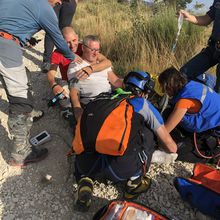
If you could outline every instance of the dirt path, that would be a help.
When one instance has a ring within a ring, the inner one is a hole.
[[[76,198],[72,184],[72,175],[66,182],[68,175],[68,164],[65,156],[68,149],[67,143],[70,144],[72,135],[67,123],[60,117],[58,109],[52,109],[48,110],[46,100],[52,96],[45,74],[41,73],[40,66],[42,61],[43,41],[41,41],[35,48],[25,51],[24,56],[25,64],[31,73],[36,108],[44,110],[45,114],[44,118],[34,124],[31,133],[32,136],[46,129],[52,136],[52,141],[44,145],[49,149],[49,154],[48,158],[39,163],[28,166],[23,169],[8,166],[4,159],[8,158],[7,150],[9,142],[7,131],[7,104],[5,92],[0,84],[0,120],[1,118],[0,132],[0,219],[7,220],[31,219],[35,220],[42,219],[60,219],[64,220],[75,219],[92,219],[93,213],[110,199],[121,198],[121,189],[117,189],[112,185],[97,184],[94,191],[94,197],[92,207],[88,213],[79,213],[73,209],[73,203]],[[153,181],[151,188],[147,193],[141,195],[137,200],[166,215],[175,219],[196,219],[194,211],[186,204],[182,202],[172,184],[174,176],[190,176],[193,165],[185,163],[178,162],[171,165],[155,165],[151,167],[150,171]],[[50,182],[43,181],[43,177],[47,174],[53,177]],[[43,40],[44,33],[40,32],[36,36]]]

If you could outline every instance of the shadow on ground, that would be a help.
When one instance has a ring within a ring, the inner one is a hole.
[[[26,48],[23,53],[23,56],[29,61],[27,62],[31,62],[38,66],[40,69],[42,62],[42,60],[40,58],[42,55],[42,53],[37,50],[33,48]],[[35,55],[39,56],[39,58],[39,59],[35,57],[37,56]],[[31,54],[33,53],[34,55]]]

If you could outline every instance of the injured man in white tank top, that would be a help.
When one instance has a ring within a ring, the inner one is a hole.
[[[75,77],[76,72],[84,67],[89,66],[90,64],[84,60],[80,64],[76,63],[72,63],[69,65],[68,74],[67,72],[68,80],[70,85],[70,89],[73,91],[74,89],[76,94],[78,94],[77,97],[73,96],[72,99],[75,98],[79,97],[80,99],[79,101],[85,105],[86,104],[91,100],[101,93],[106,92],[111,92],[112,88],[117,88],[122,86],[122,79],[121,79],[117,76],[115,74],[112,70],[112,68],[108,68],[98,72],[93,72],[87,79],[81,80],[77,80],[76,75]]]

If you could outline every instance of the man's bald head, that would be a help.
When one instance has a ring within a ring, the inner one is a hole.
[[[75,32],[72,27],[64,27],[62,30],[62,32],[63,36],[72,52],[76,53],[75,52],[77,51],[78,43],[78,36]]]
[[[68,26],[66,28],[65,26],[62,30],[63,37],[65,35],[71,34],[76,35],[77,35],[73,29],[72,27]]]

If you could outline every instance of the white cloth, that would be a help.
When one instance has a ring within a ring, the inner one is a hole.
[[[152,158],[151,162],[154,163],[158,163],[160,164],[165,163],[167,164],[174,163],[178,156],[178,154],[176,153],[167,153],[163,151],[159,150],[155,150],[152,156]]]
[[[108,79],[108,73],[112,71],[112,69],[108,68],[98,72],[93,72],[88,78],[84,80],[79,80],[77,83],[75,79],[76,79],[75,75],[78,70],[82,69],[82,68],[90,65],[88,62],[84,61],[83,62],[79,64],[75,63],[70,64],[67,72],[67,76],[70,83],[70,87],[78,89],[80,94],[80,101],[84,104],[86,104],[96,96],[101,93],[104,92],[111,92],[111,85]]]

